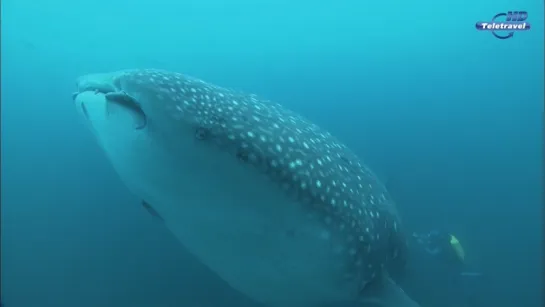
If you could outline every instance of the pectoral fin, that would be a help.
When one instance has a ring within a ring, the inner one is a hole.
[[[143,200],[142,205],[148,212],[151,215],[155,218],[156,218],[164,222],[164,220],[160,215],[151,205],[144,201]]]
[[[413,300],[389,277],[386,276],[379,279],[366,286],[363,292],[360,300],[362,307],[422,307],[418,303]]]

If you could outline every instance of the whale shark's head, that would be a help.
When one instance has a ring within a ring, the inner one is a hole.
[[[229,96],[234,104],[238,103],[231,93],[222,89],[186,75],[158,70],[150,69],[146,70],[124,70],[107,73],[90,74],[79,77],[76,82],[77,90],[73,95],[78,111],[84,118],[99,139],[103,141],[108,139],[138,141],[142,141],[145,135],[153,134],[154,140],[161,139],[170,146],[185,140],[202,139],[210,139],[221,130],[226,131],[227,124],[248,125],[252,123],[243,115],[244,107],[236,109],[232,106],[226,106],[223,110],[219,101]],[[220,141],[218,137],[214,141]]]
[[[175,176],[179,177],[197,171],[197,166],[193,163],[200,155],[193,147],[196,138],[204,134],[204,130],[199,130],[195,127],[200,111],[190,108],[182,110],[180,106],[194,101],[195,97],[191,97],[193,87],[189,85],[189,78],[180,74],[172,75],[162,75],[161,71],[133,70],[123,70],[107,73],[86,74],[76,80],[77,91],[73,93],[73,99],[78,113],[92,133],[122,179],[136,195],[151,203],[158,202],[154,195],[159,194],[149,190],[161,190]],[[177,165],[178,174],[174,172],[170,174],[173,164]]]
[[[154,151],[161,149],[164,153],[187,146],[191,146],[195,138],[204,137],[209,134],[205,127],[198,126],[209,112],[204,107],[195,102],[202,97],[202,81],[179,74],[164,74],[159,70],[123,70],[107,73],[90,74],[79,77],[76,82],[77,90],[73,95],[74,102],[78,111],[110,159],[144,159],[140,155],[149,150]],[[178,159],[191,157],[183,155]],[[117,163],[113,161],[116,168]]]

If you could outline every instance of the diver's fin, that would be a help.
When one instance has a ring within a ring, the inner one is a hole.
[[[363,291],[360,301],[362,307],[422,307],[418,303],[411,299],[392,279],[385,275],[383,278],[379,278],[367,285]]]
[[[149,213],[154,217],[160,219],[158,220],[164,221],[164,220],[154,208],[146,202],[144,201],[142,201],[142,205],[148,212]]]

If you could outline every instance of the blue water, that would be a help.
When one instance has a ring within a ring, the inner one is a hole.
[[[277,1],[161,0],[147,2],[129,1],[3,0],[2,4],[1,69],[2,214],[1,295],[5,307],[186,306],[258,306],[230,289],[187,254],[171,234],[140,206],[140,201],[127,191],[78,117],[71,100],[77,75],[125,68],[154,67],[183,72],[223,86],[251,92],[282,103],[308,117],[346,142],[390,185],[408,229],[423,232],[438,228],[456,234],[466,250],[466,263],[483,275],[476,280],[448,283],[435,264],[419,266],[420,281],[413,283],[414,293],[427,307],[448,306],[463,296],[452,287],[473,291],[472,305],[458,305],[453,307],[512,306],[541,307],[542,250],[544,29],[543,2],[526,0],[515,3],[506,0],[466,1]],[[532,28],[504,41],[475,29],[475,23],[509,10],[527,10]]]

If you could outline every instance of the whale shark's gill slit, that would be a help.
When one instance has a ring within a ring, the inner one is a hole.
[[[343,162],[347,164],[352,165],[352,163],[344,156],[340,156],[340,158]]]
[[[358,175],[360,171],[360,167],[359,169],[350,159],[345,156],[341,155],[339,155],[339,157],[341,161],[341,163],[339,163],[339,166],[342,165],[346,168],[346,170],[350,172],[355,175]]]
[[[270,154],[256,143],[250,145],[248,142],[241,142],[237,147],[235,151],[235,157],[241,162],[266,175],[270,180],[278,185],[281,190],[283,190],[287,197],[301,201],[306,204],[312,200],[304,196],[308,195],[305,190],[308,186],[307,182],[308,180],[306,174],[293,172],[288,171],[289,164],[283,159]]]
[[[267,157],[259,147],[254,145],[250,147],[247,143],[243,142],[236,150],[235,155],[238,160],[247,164],[262,172],[267,172],[269,169],[269,160]]]

